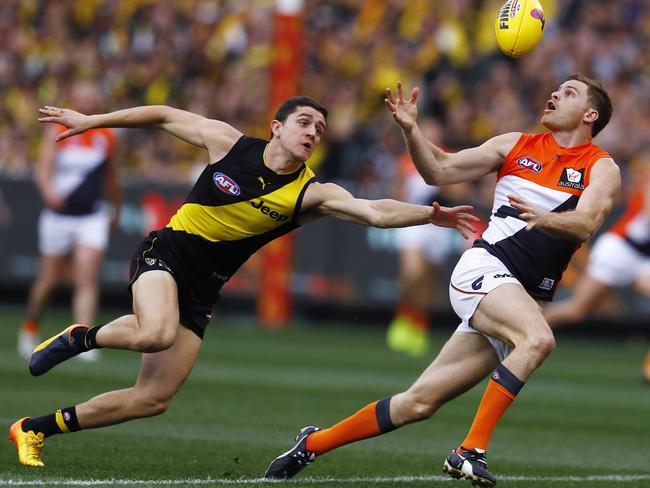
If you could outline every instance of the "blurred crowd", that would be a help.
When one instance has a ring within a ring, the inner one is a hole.
[[[644,167],[650,136],[650,5],[644,0],[541,0],[546,14],[545,37],[536,52],[514,61],[499,53],[494,36],[494,19],[503,0],[304,0],[304,65],[301,82],[302,92],[321,100],[330,110],[328,139],[313,163],[320,177],[348,181],[364,194],[385,193],[395,175],[397,158],[405,151],[400,134],[383,105],[383,91],[400,79],[408,86],[421,85],[421,116],[434,118],[439,127],[440,142],[452,150],[476,144],[497,133],[515,130],[538,130],[541,111],[552,90],[571,72],[579,71],[603,81],[614,102],[614,117],[597,141],[625,168],[626,181]],[[8,177],[30,178],[43,129],[35,122],[39,104],[65,105],[69,99],[68,87],[74,79],[95,79],[103,95],[103,111],[143,104],[167,104],[226,121],[245,132],[265,138],[273,108],[268,106],[268,67],[275,53],[272,48],[274,0],[64,0],[4,0],[0,5],[0,173]],[[120,133],[119,158],[124,177],[160,181],[189,182],[205,159],[206,154],[161,133],[135,130]]]

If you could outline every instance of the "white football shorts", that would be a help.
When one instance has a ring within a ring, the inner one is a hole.
[[[459,241],[457,231],[453,229],[440,227],[430,224],[414,226],[395,229],[397,238],[397,245],[399,249],[421,249],[429,263],[434,264],[442,264],[447,258],[447,257],[460,251]]]
[[[608,232],[601,235],[594,244],[589,257],[587,268],[587,272],[590,277],[611,287],[626,287],[641,277],[650,275],[650,257],[641,253],[623,238],[613,233]]]
[[[71,252],[76,244],[103,251],[108,246],[110,220],[109,213],[102,209],[92,214],[80,216],[74,216],[58,214],[48,209],[44,209],[39,217],[38,230],[39,252],[44,255],[65,255]]]
[[[456,332],[477,333],[485,336],[494,348],[500,361],[504,360],[512,351],[512,347],[500,339],[484,334],[470,326],[469,322],[483,297],[496,288],[507,283],[521,284],[510,272],[502,262],[483,248],[471,248],[463,253],[452,274],[449,290],[451,304],[454,310],[461,320]]]

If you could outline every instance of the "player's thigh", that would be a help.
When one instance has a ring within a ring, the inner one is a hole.
[[[140,327],[153,329],[176,329],[180,328],[179,319],[178,291],[176,282],[170,272],[159,270],[151,270],[141,274],[131,286],[133,297],[133,310],[138,319]]]
[[[168,402],[180,388],[185,380],[189,375],[195,363],[201,344],[201,340],[198,336],[188,329],[181,327],[173,344],[170,348],[160,352],[143,354],[140,371],[134,388],[143,396],[159,402]]]
[[[96,281],[99,271],[104,253],[102,249],[91,247],[81,244],[76,244],[73,254],[73,280],[79,284],[92,284]]]
[[[66,276],[66,267],[68,263],[68,256],[64,255],[58,255],[41,255],[39,258],[37,280],[53,285],[64,280]]]
[[[481,333],[497,338],[515,347],[533,334],[551,334],[550,329],[541,312],[539,304],[529,295],[521,285],[510,283],[505,283],[492,290],[483,297],[470,320],[470,325]]]
[[[465,392],[490,374],[500,362],[493,347],[485,337],[477,333],[455,332],[445,344],[435,359],[407,391],[419,402],[434,404],[442,404]]]

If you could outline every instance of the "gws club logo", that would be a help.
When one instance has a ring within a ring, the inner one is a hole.
[[[529,157],[522,157],[517,160],[517,164],[525,169],[529,170],[533,172],[538,173],[542,171],[542,164],[538,162],[534,159]]]
[[[576,170],[572,168],[564,168],[564,170],[561,174],[558,186],[571,188],[581,190],[585,190],[584,181],[584,169]]]
[[[235,196],[240,195],[241,191],[239,186],[233,179],[226,175],[220,172],[215,172],[213,175],[213,180],[217,187],[218,188],[225,193]]]

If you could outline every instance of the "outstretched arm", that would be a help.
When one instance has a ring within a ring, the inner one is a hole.
[[[44,123],[58,123],[69,129],[59,134],[56,140],[58,141],[93,128],[106,127],[141,128],[158,128],[163,129],[186,142],[207,149],[210,154],[211,162],[220,159],[232,146],[242,134],[231,126],[221,121],[211,119],[189,112],[165,106],[143,106],[126,109],[104,114],[90,115],[85,115],[70,109],[48,106],[38,109],[42,116],[37,120]]]
[[[476,180],[487,174],[497,170],[504,159],[520,137],[521,133],[508,133],[494,137],[477,147],[468,149],[455,153],[448,153],[426,139],[422,134],[417,124],[417,99],[419,92],[419,87],[413,88],[409,100],[404,98],[401,82],[398,82],[395,96],[390,89],[386,89],[385,103],[395,120],[400,125],[410,155],[419,173],[428,184],[439,186],[468,181]]]
[[[436,201],[432,206],[415,205],[389,199],[375,200],[358,199],[341,187],[332,183],[321,184],[315,183],[308,187],[303,200],[300,219],[301,223],[326,215],[350,222],[363,225],[383,228],[398,227],[427,224],[433,224],[443,227],[455,228],[463,237],[468,238],[475,231],[472,224],[480,219],[468,213],[473,207],[466,205],[449,208],[440,206]]]
[[[584,242],[596,232],[612,209],[615,198],[620,189],[620,172],[618,167],[611,158],[599,160],[592,168],[589,184],[582,194],[575,210],[564,212],[548,212],[537,208],[530,203],[514,195],[508,195],[511,206],[520,212],[518,219],[524,220],[527,224],[526,230],[540,229],[562,238],[579,242]]]

